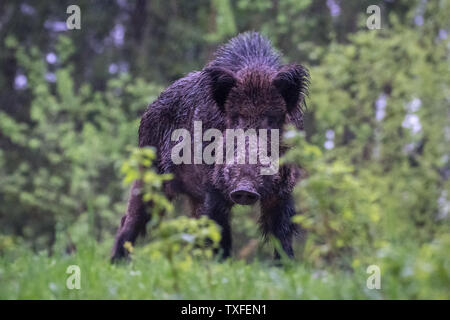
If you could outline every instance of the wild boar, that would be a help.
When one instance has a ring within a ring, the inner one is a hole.
[[[147,109],[141,119],[139,130],[139,147],[154,146],[157,151],[156,170],[161,173],[172,173],[174,178],[164,186],[164,190],[168,198],[172,199],[178,194],[186,194],[190,201],[193,216],[207,215],[221,226],[221,252],[224,257],[230,256],[231,248],[230,210],[234,204],[251,205],[259,201],[261,207],[260,226],[264,235],[271,234],[279,240],[282,248],[289,257],[293,257],[292,238],[297,229],[290,219],[296,213],[291,193],[299,176],[299,169],[290,165],[279,166],[276,158],[265,157],[274,160],[270,164],[239,162],[235,159],[239,146],[247,157],[260,154],[265,141],[271,143],[283,136],[283,128],[288,124],[293,124],[299,131],[303,125],[303,107],[309,81],[308,70],[299,64],[282,65],[280,57],[266,38],[255,32],[248,32],[239,35],[217,50],[213,59],[200,71],[193,72],[169,86]],[[139,191],[142,181],[135,181],[131,189],[128,208],[118,230],[112,254],[113,261],[128,254],[123,246],[125,241],[133,242],[149,220],[149,208],[152,203],[144,203]],[[213,163],[204,159],[207,141],[214,141],[216,147],[210,154],[217,157]],[[259,139],[252,144],[249,132],[264,132],[268,133],[265,139]],[[244,138],[235,145],[234,140],[240,138],[227,133],[231,130],[240,133],[244,132]],[[286,151],[282,148],[265,153],[273,155]],[[204,135],[195,137],[199,124]],[[272,165],[272,172],[262,171],[268,165]],[[219,157],[226,154],[228,158],[223,162]],[[209,128],[214,133],[206,137]],[[185,143],[180,147],[180,136]],[[226,143],[227,153],[223,149],[223,143]],[[275,251],[275,256],[279,258],[279,253]]]

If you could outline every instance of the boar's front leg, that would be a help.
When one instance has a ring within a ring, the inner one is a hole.
[[[121,222],[116,235],[111,258],[111,262],[114,262],[128,255],[128,251],[124,247],[125,242],[130,241],[128,242],[134,243],[137,237],[140,233],[145,234],[145,228],[146,224],[150,219],[150,217],[146,210],[146,206],[142,199],[140,192],[141,181],[135,181],[131,188],[127,211],[125,216],[122,217]]]
[[[232,243],[231,235],[230,218],[231,205],[218,190],[212,190],[207,192],[203,206],[201,210],[201,214],[207,216],[218,224],[221,228],[221,234],[220,247],[222,251],[221,254],[222,258],[226,258],[231,255]]]
[[[294,256],[292,245],[292,239],[297,230],[295,224],[290,220],[295,214],[295,209],[293,200],[291,194],[282,198],[273,197],[269,199],[266,199],[261,202],[261,224],[262,230],[265,235],[272,235],[279,240],[283,250],[289,258],[293,258]],[[280,253],[275,249],[275,259],[280,259]]]

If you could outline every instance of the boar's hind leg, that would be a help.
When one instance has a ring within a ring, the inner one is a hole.
[[[201,212],[202,215],[205,215],[216,222],[221,228],[221,234],[220,247],[222,251],[221,254],[222,258],[226,258],[231,255],[232,243],[231,235],[230,218],[230,213],[231,207],[230,205],[219,191],[214,190],[207,193],[205,199]]]
[[[265,200],[261,204],[261,225],[263,233],[266,235],[270,234],[280,241],[281,247],[288,257],[293,258],[292,239],[297,230],[295,224],[292,223],[291,218],[296,214],[292,197],[290,195],[285,198]],[[281,254],[275,249],[275,259],[279,259]]]
[[[111,257],[111,261],[113,262],[127,256],[128,252],[124,247],[125,242],[129,241],[133,244],[137,237],[140,233],[145,234],[145,228],[146,224],[150,219],[150,217],[146,211],[146,207],[139,192],[140,182],[135,180],[131,188],[127,211],[125,216],[122,217],[121,222],[116,235]]]

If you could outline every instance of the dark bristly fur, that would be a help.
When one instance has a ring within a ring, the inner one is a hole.
[[[139,129],[139,147],[155,146],[157,150],[157,160],[155,166],[160,173],[172,173],[175,178],[165,185],[165,192],[169,200],[181,193],[189,196],[194,216],[206,215],[217,222],[222,228],[221,248],[224,258],[231,254],[231,232],[229,220],[230,211],[234,203],[230,197],[230,193],[243,185],[260,197],[262,211],[260,219],[261,228],[264,234],[271,234],[280,240],[281,246],[288,256],[293,257],[291,241],[296,229],[290,219],[295,213],[291,193],[299,176],[298,168],[286,165],[280,167],[278,173],[271,175],[260,175],[260,165],[242,164],[224,165],[189,164],[173,165],[171,158],[171,149],[177,142],[171,141],[171,134],[176,129],[184,128],[190,131],[192,136],[194,121],[202,121],[204,133],[208,128],[216,128],[223,132],[227,129],[279,129],[281,138],[284,125],[291,123],[301,130],[303,117],[302,107],[307,90],[308,80],[308,71],[300,65],[282,65],[280,56],[272,47],[268,40],[255,32],[248,32],[235,37],[217,51],[214,59],[201,71],[193,72],[169,86],[148,108],[142,117]],[[123,245],[125,241],[134,242],[139,233],[145,229],[145,225],[149,218],[146,210],[151,204],[144,204],[139,193],[140,181],[136,181],[132,187],[127,213],[123,218],[118,230],[112,254],[112,261],[127,255]]]

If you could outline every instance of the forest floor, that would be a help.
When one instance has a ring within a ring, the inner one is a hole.
[[[224,262],[187,260],[175,265],[164,258],[152,259],[145,257],[135,257],[131,262],[111,265],[108,260],[109,253],[105,246],[86,246],[69,255],[50,256],[46,253],[36,254],[23,248],[7,253],[0,254],[0,299],[392,299],[415,298],[414,294],[404,288],[394,277],[382,278],[381,289],[369,289],[366,284],[369,275],[363,267],[353,271],[331,270],[317,270],[296,261],[282,265],[275,265],[272,260],[263,262],[256,260],[252,262],[230,259]],[[74,269],[67,269],[73,265],[78,266],[80,273],[79,289],[69,287],[76,285]]]

